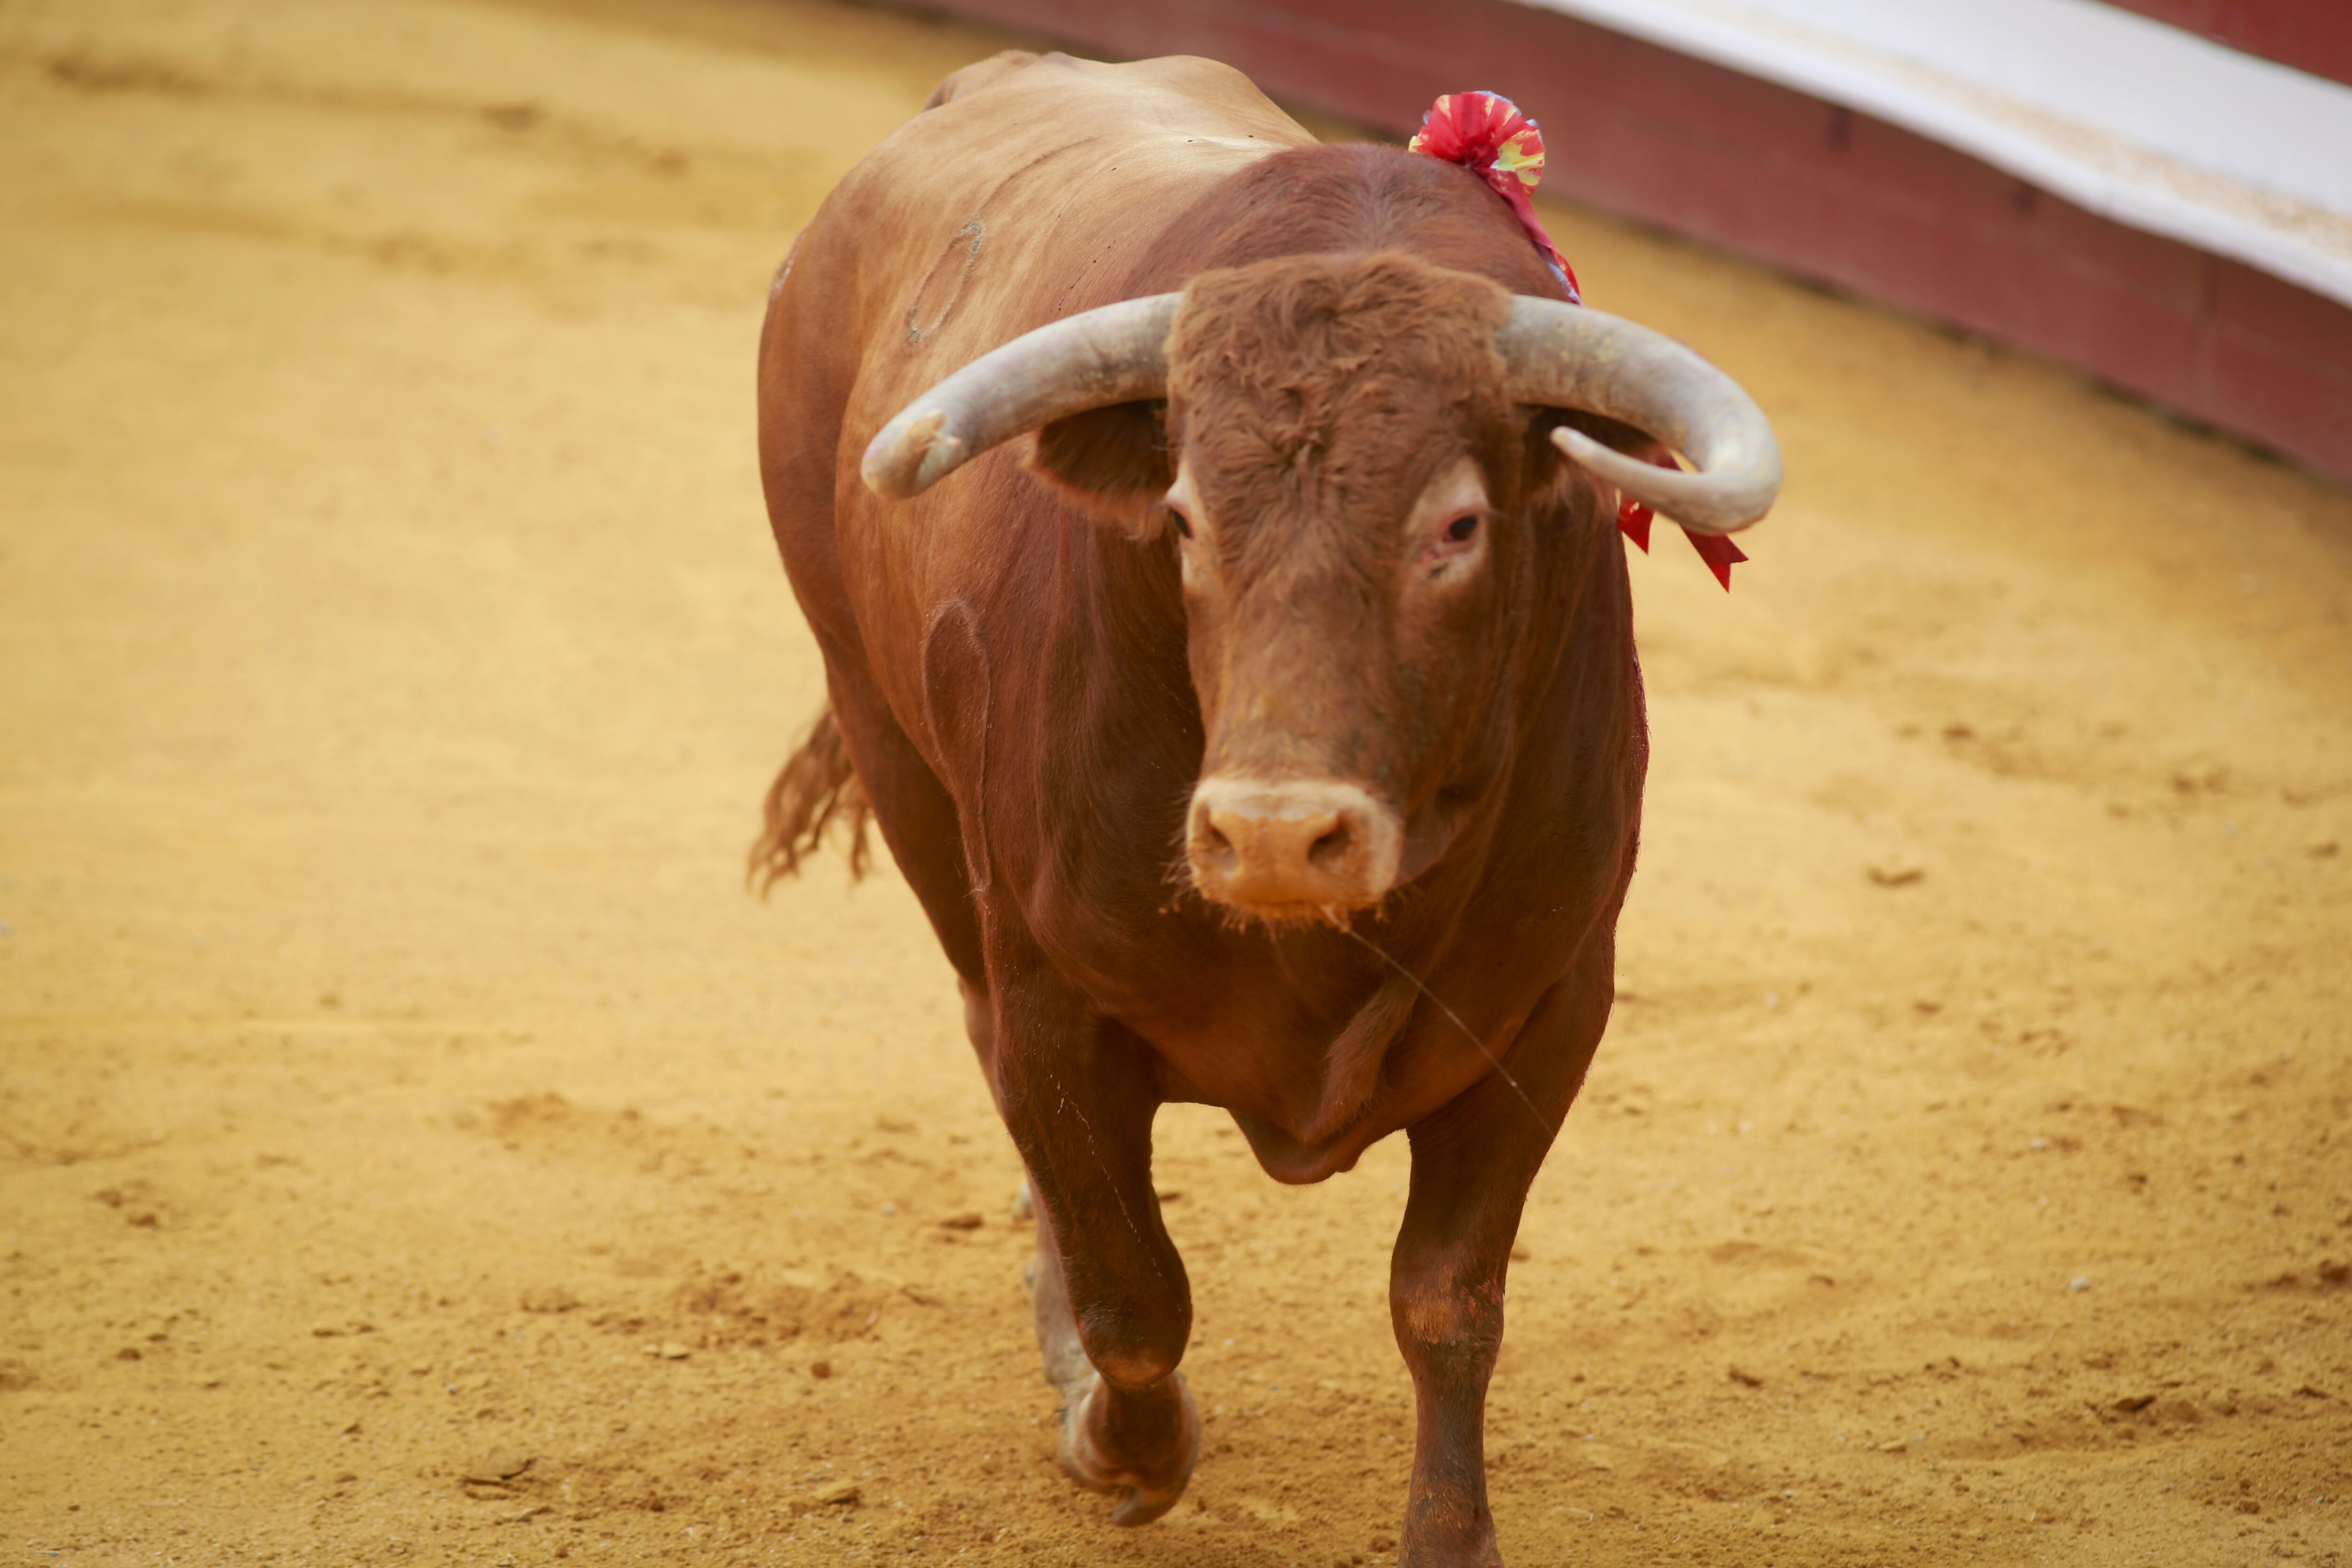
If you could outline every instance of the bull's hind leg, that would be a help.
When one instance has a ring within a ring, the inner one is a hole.
[[[993,1009],[993,1072],[1001,1110],[1028,1170],[1039,1245],[1031,1280],[1034,1316],[1045,1371],[1062,1398],[1061,1463],[1080,1484],[1115,1496],[1114,1522],[1132,1526],[1156,1520],[1180,1500],[1198,1458],[1201,1434],[1197,1411],[1178,1367],[1191,1328],[1189,1286],[1181,1259],[1165,1232],[1150,1174],[1150,1128],[1157,1103],[1139,1043],[1064,994],[1043,998],[1024,991]]]
[[[1489,1568],[1501,1561],[1486,1493],[1483,1435],[1485,1397],[1502,1339],[1504,1289],[1509,1256],[1527,1193],[1599,1043],[1609,1007],[1609,955],[1603,954],[1548,993],[1505,1058],[1517,1088],[1496,1075],[1410,1131],[1412,1162],[1410,1194],[1392,1259],[1391,1306],[1393,1329],[1417,1392],[1417,1436],[1399,1568]]]

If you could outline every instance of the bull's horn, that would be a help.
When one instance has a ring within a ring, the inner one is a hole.
[[[944,379],[894,416],[868,445],[860,468],[864,482],[879,496],[896,500],[919,494],[966,462],[1004,441],[1063,417],[1110,405],[1164,396],[1167,375],[1166,340],[1181,294],[1169,293],[1116,302],[1035,329],[986,353]]]
[[[1514,398],[1521,403],[1587,410],[1637,426],[1692,459],[1696,472],[1674,471],[1625,456],[1570,427],[1555,429],[1551,438],[1571,459],[1623,492],[1697,532],[1733,533],[1763,517],[1777,495],[1782,469],[1777,441],[1760,408],[1733,380],[1681,345],[1654,331],[1586,307],[1520,295],[1516,297],[1496,343],[1511,373]]]

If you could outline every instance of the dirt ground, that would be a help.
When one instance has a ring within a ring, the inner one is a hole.
[[[1024,1563],[1344,1564],[1393,1560],[1412,1415],[1384,1299],[1405,1155],[1393,1142],[1322,1188],[1276,1187],[1210,1110],[1167,1112],[1162,1177],[1200,1308],[1188,1372],[1208,1414],[1208,1458],[1174,1516],[1128,1534],[1059,1476],[1022,1290],[1015,1163],[969,1058],[949,971],[895,876],[852,889],[836,861],[761,906],[740,887],[761,790],[821,692],[820,667],[772,556],[753,472],[751,363],[768,276],[833,180],[991,36],[810,0],[5,0],[0,37],[0,1561],[47,1563]],[[1727,599],[1677,538],[1633,563],[1656,740],[1647,846],[1624,925],[1622,1004],[1594,1077],[1530,1203],[1489,1423],[1497,1519],[1514,1564],[2345,1562],[2352,1533],[2352,494],[2034,364],[1657,237],[1559,208],[1549,215],[1596,303],[1683,336],[1742,378],[1778,422],[1791,480]]]

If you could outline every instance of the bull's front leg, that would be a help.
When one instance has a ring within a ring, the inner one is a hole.
[[[1158,1101],[1141,1042],[1088,1010],[1079,997],[1051,984],[997,988],[992,1065],[1001,1110],[1027,1168],[1039,1245],[1030,1289],[1045,1373],[1063,1396],[1062,1464],[1082,1485],[1116,1495],[1115,1523],[1138,1526],[1158,1518],[1180,1500],[1199,1456],[1201,1423],[1178,1366],[1192,1326],[1189,1285],[1181,1259],[1164,1229],[1150,1176],[1150,1130]]]
[[[1410,1131],[1412,1163],[1410,1194],[1392,1259],[1391,1309],[1394,1331],[1416,1389],[1417,1444],[1399,1560],[1401,1568],[1486,1568],[1502,1562],[1487,1500],[1483,1435],[1486,1395],[1504,1330],[1504,1293],[1509,1257],[1528,1190],[1585,1074],[1605,1023],[1611,995],[1606,959],[1559,983],[1540,1003],[1505,1058],[1517,1087],[1496,1075]]]

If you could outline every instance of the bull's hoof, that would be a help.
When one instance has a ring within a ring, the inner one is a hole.
[[[1201,1427],[1197,1408],[1181,1373],[1171,1373],[1165,1384],[1146,1394],[1120,1397],[1092,1371],[1065,1405],[1059,1449],[1060,1466],[1081,1486],[1116,1497],[1111,1521],[1121,1527],[1141,1526],[1160,1518],[1181,1499],[1200,1455]],[[1170,1450],[1165,1457],[1120,1456],[1109,1449],[1144,1447],[1146,1443]],[[1173,1391],[1174,1409],[1167,1408],[1167,1391]],[[1115,1408],[1121,1403],[1140,1406],[1123,1411]]]

